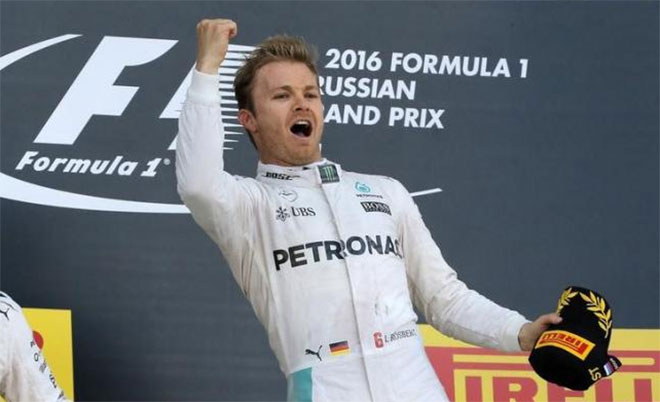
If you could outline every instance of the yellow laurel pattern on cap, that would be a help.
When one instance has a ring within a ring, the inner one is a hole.
[[[568,306],[572,297],[576,296],[578,292],[573,292],[571,287],[570,289],[570,287],[564,291],[561,295],[558,302],[556,312],[559,313],[564,307]]]
[[[612,320],[611,309],[607,309],[605,303],[604,299],[595,295],[591,290],[588,295],[581,292],[580,293],[581,298],[587,303],[587,309],[593,312],[598,319],[600,328],[605,331],[605,338],[607,338],[611,329],[612,325]]]

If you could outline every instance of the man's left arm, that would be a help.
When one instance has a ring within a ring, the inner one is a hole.
[[[469,288],[458,278],[456,273],[445,261],[440,250],[423,221],[419,210],[406,190],[401,186],[401,224],[402,241],[412,298],[418,309],[422,310],[427,320],[432,326],[448,336],[476,345],[510,352],[525,350],[531,350],[538,337],[550,324],[556,322],[559,317],[555,314],[549,314],[539,317],[535,322],[530,322],[517,312],[500,306],[477,292]]]

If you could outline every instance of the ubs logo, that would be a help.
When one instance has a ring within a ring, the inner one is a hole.
[[[279,207],[275,212],[276,216],[276,220],[281,220],[279,221],[285,222],[288,218],[293,217],[307,217],[316,216],[315,210],[311,207],[291,207],[288,209],[283,207]]]

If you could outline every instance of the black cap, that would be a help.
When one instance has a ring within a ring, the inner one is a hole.
[[[585,390],[600,379],[611,375],[622,365],[616,357],[607,354],[612,330],[612,310],[604,298],[592,290],[575,286],[565,288],[558,302],[557,312],[562,318],[562,323],[551,325],[538,339],[529,357],[529,361],[536,373],[545,380],[573,390]]]

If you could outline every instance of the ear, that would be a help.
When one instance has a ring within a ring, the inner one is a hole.
[[[237,116],[240,123],[245,129],[254,134],[257,130],[257,126],[256,119],[252,112],[246,109],[240,109]]]

